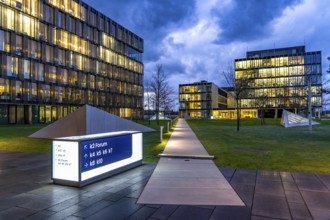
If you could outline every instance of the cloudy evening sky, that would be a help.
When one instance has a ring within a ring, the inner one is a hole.
[[[330,38],[330,2],[325,0],[179,0],[85,0],[85,2],[143,38],[145,50],[143,56],[145,67],[145,79],[149,78],[155,71],[156,64],[162,64],[175,92],[178,90],[178,84],[191,83],[202,80],[212,81],[221,86],[227,86],[220,73],[234,63],[234,59],[244,58],[247,51],[305,45],[307,51],[322,51],[324,73],[329,64],[326,57],[330,56],[329,42]]]

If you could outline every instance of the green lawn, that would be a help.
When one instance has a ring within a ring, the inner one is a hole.
[[[30,138],[26,137],[44,127],[44,125],[9,125],[7,126],[0,126],[0,150],[13,151],[25,152],[42,153],[51,153],[51,140],[45,140]]]
[[[236,130],[236,120],[188,120],[188,122],[202,143],[210,154],[216,157],[215,161],[218,166],[239,168],[287,171],[299,172],[330,173],[330,121],[321,121],[322,125],[313,126],[313,131],[309,132],[307,127],[284,128],[280,125],[280,119],[266,119],[266,125],[261,126],[259,119],[243,119],[241,129],[238,133]]]
[[[51,153],[51,140],[36,139],[32,138],[28,138],[29,135],[37,131],[46,125],[9,125],[7,126],[0,126],[0,150],[13,151],[23,152],[44,153]],[[160,120],[160,125],[156,125],[156,121],[150,121],[150,125],[148,120],[142,120],[137,122],[139,123],[148,126],[158,131],[148,133],[144,133],[143,137],[144,141],[144,161],[151,162],[157,162],[158,160],[157,155],[162,152],[164,148],[168,141],[173,129],[167,133],[167,122],[169,121]],[[159,134],[160,126],[164,126],[164,131],[163,140],[160,144],[160,132]]]

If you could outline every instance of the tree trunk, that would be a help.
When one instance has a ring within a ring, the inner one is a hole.
[[[236,102],[237,110],[237,132],[239,132],[240,128],[240,112],[239,101],[237,98]]]
[[[160,96],[159,92],[157,92],[156,105],[156,117],[157,125],[159,125],[159,119],[160,105]]]

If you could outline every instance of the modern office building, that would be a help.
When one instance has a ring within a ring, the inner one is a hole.
[[[227,109],[227,92],[216,85],[214,83],[205,81],[200,81],[202,82],[198,82],[190,84],[179,84],[179,117],[198,118],[211,118],[213,115],[212,109]]]
[[[33,123],[48,123],[66,115],[84,104],[89,104],[122,117],[143,117],[143,75],[144,67],[142,62],[143,44],[143,39],[112,20],[80,0],[0,0],[0,124]]]
[[[244,91],[241,101],[242,109],[265,109],[268,117],[279,117],[283,109],[289,110],[296,113],[307,113],[308,103],[307,99],[308,95],[308,82],[311,82],[311,102],[314,115],[321,112],[322,102],[322,76],[321,51],[305,52],[305,46],[292,47],[247,52],[247,57],[243,59],[235,59],[235,70],[236,80],[247,80],[247,86]]]
[[[237,117],[236,101],[234,89],[233,87],[222,87],[223,90],[227,92],[227,108],[225,109],[212,109],[212,114],[214,119],[236,119]],[[240,114],[242,119],[243,118],[256,118],[258,117],[256,109],[241,109]]]

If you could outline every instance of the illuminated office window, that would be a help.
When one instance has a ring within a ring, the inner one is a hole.
[[[20,81],[15,81],[15,90],[14,88],[15,94],[15,98],[18,102],[19,101],[22,99],[22,91],[23,93],[22,82]]]
[[[91,89],[95,89],[95,76],[94,75],[90,75],[89,78],[89,88]]]
[[[80,18],[80,8],[81,6],[77,3],[75,1],[71,1],[71,3],[72,15],[77,18]]]
[[[15,29],[15,14],[14,10],[8,8],[2,7],[2,25],[6,28],[13,30]]]
[[[76,64],[75,64],[78,69],[83,70],[83,59],[82,55],[76,54],[74,56],[74,61],[76,61]]]
[[[26,2],[30,2],[30,14],[34,16],[38,16],[39,14],[39,10],[40,6],[39,4],[39,0],[25,0]]]
[[[21,20],[20,24],[22,27],[22,32],[27,35],[30,36],[34,37],[35,36],[34,33],[35,27],[34,23],[34,19],[32,19],[28,16],[24,15],[21,16],[22,22]]]
[[[67,85],[68,83],[68,74],[67,69],[62,69],[62,67],[60,71],[61,73],[60,78],[58,79],[61,84],[63,85]]]
[[[78,36],[74,35],[72,35],[71,38],[71,45],[70,49],[76,52],[79,52],[80,42],[80,38]]]
[[[47,39],[50,44],[60,44],[57,41],[59,40],[57,36],[56,37],[56,33],[60,32],[55,30],[57,29],[55,28],[54,28],[51,26],[44,25],[48,27],[47,30]]]
[[[30,61],[28,60],[24,60],[23,63],[23,71],[24,79],[30,79]]]
[[[93,104],[94,102],[94,95],[92,91],[88,90],[87,93],[88,104]]]
[[[23,40],[22,36],[16,35],[16,46],[15,44],[16,48],[16,52],[15,50],[16,55],[22,55],[23,50],[22,46],[23,44]]]
[[[99,104],[104,106],[105,104],[106,106],[106,96],[104,92],[100,92],[99,97]]]
[[[87,52],[85,52],[89,50],[88,43],[86,40],[81,39],[80,41],[79,50],[80,53],[84,54],[88,53]]]
[[[46,49],[45,53],[46,51],[45,57],[43,57],[46,62],[51,62],[52,60],[52,56],[53,50],[52,49],[54,48],[50,47],[52,46],[46,45]]]
[[[92,57],[97,57],[97,46],[96,45],[91,43],[89,46],[90,48],[89,47],[90,51],[90,54],[88,54]]]
[[[43,81],[45,80],[44,73],[44,64],[38,63],[36,64],[37,76],[37,80],[39,81]]]
[[[44,88],[44,101],[46,102],[50,102],[51,100],[51,94],[50,85],[45,85]]]
[[[65,31],[61,31],[60,36],[61,34],[61,42],[60,46],[65,47],[63,48],[69,49],[69,41],[70,43],[69,38],[70,34],[69,33]]]
[[[14,58],[10,56],[7,56],[6,62],[7,76],[16,76],[17,70],[17,61],[16,63],[17,58]]]
[[[33,79],[33,81],[37,79],[38,77],[37,67],[37,63],[32,61],[31,64],[31,66],[30,73],[31,71],[30,78]]]
[[[56,91],[57,91],[57,101],[58,103],[62,103],[63,101],[64,92],[63,87],[59,86]]]
[[[49,79],[49,82],[52,83],[56,83],[57,74],[55,73],[57,73],[56,68],[55,66],[49,66],[49,73],[48,71],[49,77],[48,75]]]
[[[10,34],[8,32],[1,30],[0,31],[0,51],[3,51],[10,52]]]
[[[58,49],[57,52],[57,61],[58,65],[64,65],[65,63],[65,51],[61,49]]]
[[[40,45],[37,41],[31,40],[29,40],[30,44],[29,51],[30,57],[36,59],[40,58]]]
[[[57,111],[57,107],[51,107],[51,118],[52,116],[51,121],[53,122],[57,120],[58,116]]]
[[[31,94],[30,101],[36,102],[37,100],[37,84],[35,83],[31,83],[30,86]]]
[[[79,74],[81,86],[84,88],[88,87],[87,86],[87,82],[86,84],[87,80],[87,75],[83,73],[81,73]]]
[[[80,18],[84,21],[88,20],[87,19],[87,8],[86,8],[82,6],[80,8],[81,10],[80,11],[81,15],[80,13]]]
[[[67,56],[69,67],[74,68],[78,67],[76,65],[76,59],[75,61],[76,55],[75,57],[74,52],[70,51],[69,54],[68,58]]]
[[[70,74],[69,81],[70,79],[70,84],[73,86],[79,86],[78,79],[78,73],[75,71],[71,71]]]
[[[10,100],[10,91],[9,80],[7,79],[0,78],[0,100]]]
[[[46,106],[45,111],[45,123],[50,123],[52,121],[51,114],[51,106]]]

